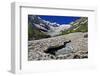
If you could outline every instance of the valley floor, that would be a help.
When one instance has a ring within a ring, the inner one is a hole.
[[[54,60],[61,59],[79,59],[88,58],[88,39],[87,35],[88,35],[87,33],[77,32],[76,33],[72,33],[65,35],[55,37],[49,38],[47,38],[39,40],[28,41],[28,59],[29,61],[38,60],[47,60],[56,59]],[[67,46],[63,48],[56,51],[55,50],[55,55],[49,54],[51,53],[46,53],[46,52],[49,47],[53,47],[60,46],[64,45],[64,42],[71,40],[69,41],[72,41],[65,45]]]

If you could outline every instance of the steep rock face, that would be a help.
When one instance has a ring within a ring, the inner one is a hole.
[[[43,39],[39,40],[31,41],[28,42],[28,59],[29,61],[34,60],[44,60],[59,59],[74,59],[79,58],[77,59],[82,58],[87,58],[88,56],[88,45],[87,40],[89,39],[85,38],[84,39],[84,35],[88,34],[86,33],[76,32],[78,33],[73,33],[66,35],[59,36],[50,38]],[[66,47],[58,50],[55,52],[55,55],[49,54],[51,53],[46,53],[45,51],[51,46],[60,46],[64,44],[64,42],[68,41],[71,40],[71,42],[67,44],[66,43]]]
[[[63,25],[57,24],[56,22],[52,23],[48,21],[41,19],[39,16],[35,15],[29,15],[28,18],[28,27],[32,27],[30,28],[34,30],[35,28],[35,30],[40,32],[41,34],[41,31],[44,36],[44,34],[47,35],[52,36],[56,36],[60,34],[62,30],[66,30],[70,28],[72,26],[70,25],[65,24]],[[31,31],[31,35],[32,33],[33,32],[35,31]],[[34,39],[33,37],[32,39]],[[30,29],[29,28],[29,30],[30,30]],[[36,34],[36,33],[35,32],[35,34]]]
[[[28,18],[28,22],[31,23],[34,28],[37,28],[43,31],[44,30],[46,32],[52,28],[50,27],[58,27],[59,25],[55,23],[51,23],[48,21],[46,21],[40,18],[39,16],[35,15],[29,15]]]
[[[35,40],[45,38],[47,38],[51,36],[46,33],[48,30],[50,30],[50,27],[52,27],[47,24],[49,23],[44,22],[41,18],[35,15],[28,15],[28,40]]]

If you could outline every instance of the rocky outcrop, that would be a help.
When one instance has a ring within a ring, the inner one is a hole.
[[[52,23],[48,21],[46,21],[42,19],[37,15],[28,15],[28,24],[30,24],[31,22],[32,27],[43,31],[45,32],[49,32],[47,31],[52,29],[50,28],[57,27],[60,25],[56,23]]]
[[[28,15],[28,27],[30,27],[29,31],[30,30],[34,30],[34,29],[40,32],[41,33],[42,32],[47,35],[54,36],[60,35],[61,33],[61,31],[66,30],[67,30],[72,26],[69,24],[62,24],[62,25],[55,22],[52,22],[44,20],[37,15]],[[31,31],[31,33],[32,33],[32,32]]]
[[[87,37],[83,37],[88,33],[75,32],[77,33],[72,33],[68,34],[55,37],[48,38],[44,39],[36,40],[28,41],[28,59],[29,61],[34,60],[47,60],[56,59],[54,60],[61,59],[71,59],[88,58],[88,39]],[[55,46],[60,46],[64,45],[64,42],[68,41],[70,40],[72,41],[68,43],[67,42],[66,47],[60,49],[55,52],[55,55],[49,54],[51,53],[47,53],[45,52],[50,46],[57,47]]]

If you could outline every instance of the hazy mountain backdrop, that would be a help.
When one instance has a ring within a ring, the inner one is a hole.
[[[71,22],[68,24],[59,24],[55,22],[52,22],[44,20],[38,16],[36,15],[28,15],[28,39],[31,40],[33,39],[34,40],[38,39],[47,38],[55,36],[62,35],[74,32],[87,32],[88,30],[87,26],[88,28],[87,24],[88,22],[87,17],[81,17],[81,18],[76,20],[75,22]]]

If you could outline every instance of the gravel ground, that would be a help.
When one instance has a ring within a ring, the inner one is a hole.
[[[47,60],[56,59],[54,60],[61,59],[79,59],[88,58],[88,39],[87,37],[83,37],[88,33],[84,33],[78,32],[76,33],[72,33],[65,35],[55,37],[43,39],[40,40],[28,41],[28,59],[29,61],[36,60]],[[54,46],[59,46],[63,45],[65,41],[68,41],[71,40],[71,42],[67,44],[66,43],[66,47],[56,51],[55,55],[53,55],[49,53],[45,53],[45,51],[49,48],[47,47]]]

